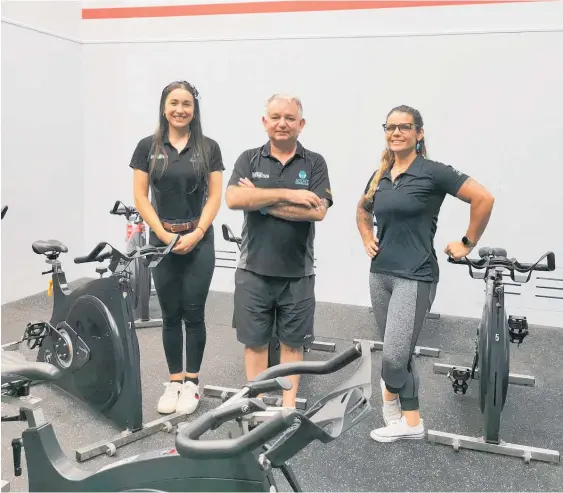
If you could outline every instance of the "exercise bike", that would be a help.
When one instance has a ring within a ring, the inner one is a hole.
[[[46,262],[53,267],[42,274],[51,274],[48,293],[53,299],[53,312],[50,320],[29,323],[19,344],[26,343],[29,349],[38,348],[37,361],[52,364],[61,370],[62,375],[54,384],[59,387],[111,421],[123,431],[114,438],[76,450],[76,460],[83,461],[104,453],[113,456],[118,448],[161,430],[170,432],[175,424],[187,419],[187,415],[178,413],[147,423],[143,423],[139,344],[130,301],[132,293],[129,264],[140,259],[147,259],[150,268],[155,267],[172,249],[179,237],[168,245],[160,248],[149,245],[123,253],[106,242],[100,242],[88,255],[74,258],[76,264],[110,261],[108,265],[95,268],[100,277],[75,288],[69,289],[59,256],[68,251],[67,247],[57,240],[37,241],[32,244],[33,253],[45,255]],[[110,270],[111,275],[103,277]]]
[[[177,432],[174,448],[147,452],[115,462],[95,472],[86,471],[73,466],[65,456],[56,438],[52,424],[45,419],[38,399],[29,396],[29,381],[36,379],[55,381],[61,378],[62,370],[46,363],[27,362],[17,353],[2,357],[2,402],[16,401],[21,411],[9,420],[27,421],[29,426],[23,432],[21,441],[13,441],[15,473],[21,475],[21,448],[25,450],[28,479],[28,491],[168,491],[196,492],[207,491],[277,491],[273,469],[280,469],[294,491],[302,491],[297,479],[287,461],[316,439],[326,444],[359,423],[371,410],[371,352],[367,341],[360,341],[328,361],[287,363],[270,368],[248,383],[234,396],[216,408],[201,415]],[[266,403],[255,397],[263,392],[288,389],[292,384],[284,377],[295,374],[331,374],[358,360],[359,364],[352,376],[322,398],[304,414],[296,410],[280,409],[274,416],[235,438],[214,440],[199,440],[206,431],[216,429],[222,424],[240,420],[254,413],[267,411]]]
[[[457,452],[461,447],[501,454],[523,457],[528,464],[533,459],[559,463],[559,452],[555,451],[505,443],[500,438],[501,415],[507,398],[508,386],[514,376],[510,374],[510,343],[521,344],[529,331],[526,317],[507,316],[505,308],[503,276],[506,270],[513,282],[526,283],[530,280],[533,271],[555,271],[555,255],[551,252],[545,253],[535,264],[523,264],[514,259],[507,258],[507,250],[500,248],[480,248],[478,260],[465,258],[458,260],[447,258],[450,263],[469,266],[470,276],[475,279],[484,279],[486,284],[485,302],[475,344],[475,352],[471,368],[451,366],[447,375],[456,394],[465,394],[468,389],[468,381],[479,379],[479,405],[483,418],[483,437],[478,439],[430,430],[428,432],[428,440],[433,443],[452,445]],[[443,369],[449,365],[435,365],[434,372],[439,367]],[[527,276],[517,276],[516,272],[527,274]],[[539,264],[543,259],[547,259],[546,264]],[[484,270],[474,273],[473,269]]]
[[[131,301],[136,328],[145,328],[162,326],[162,319],[152,319],[150,315],[150,301],[152,281],[151,271],[145,258],[137,258],[129,264],[132,293]],[[127,206],[122,202],[118,200],[110,211],[110,214],[118,216],[125,216],[127,222],[126,227],[126,251],[147,246],[145,223],[136,208]]]

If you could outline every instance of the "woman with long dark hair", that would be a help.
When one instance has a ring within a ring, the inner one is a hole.
[[[203,135],[198,90],[187,81],[176,81],[166,86],[162,92],[159,108],[159,124],[154,134],[140,140],[133,154],[130,165],[134,170],[134,192],[135,206],[150,228],[149,242],[156,246],[163,246],[173,241],[177,234],[181,236],[171,253],[165,257],[152,272],[156,291],[162,311],[163,325],[162,339],[170,376],[164,393],[158,403],[158,412],[164,414],[179,412],[190,414],[196,410],[199,400],[199,373],[206,343],[205,306],[215,266],[214,233],[212,223],[218,212],[221,202],[223,165],[221,151],[217,142]],[[184,373],[183,347],[186,351],[186,369]],[[183,340],[182,320],[186,331],[185,345]],[[149,201],[149,188],[152,196]]]

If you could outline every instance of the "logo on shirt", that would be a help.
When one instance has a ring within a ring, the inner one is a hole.
[[[163,154],[159,154],[157,158],[157,160],[164,159],[165,159],[165,155]],[[155,155],[153,154],[151,154],[150,157],[151,161],[153,159]]]
[[[269,178],[269,174],[265,174],[265,173],[258,171],[254,171],[256,172],[252,172],[252,178],[258,178],[265,179]]]
[[[309,184],[309,179],[307,179],[307,175],[305,171],[304,170],[300,170],[302,171],[299,171],[298,178],[295,180],[295,184],[300,185],[308,186]]]

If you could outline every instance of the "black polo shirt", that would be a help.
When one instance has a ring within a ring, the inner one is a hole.
[[[438,215],[446,194],[455,195],[468,176],[449,166],[417,156],[409,168],[392,182],[390,170],[386,171],[382,177],[375,194],[374,202],[365,206],[369,213],[373,213],[377,224],[377,235],[379,242],[379,250],[376,256],[372,259],[370,271],[414,280],[438,282],[439,278],[439,268],[433,243],[437,227]],[[374,172],[364,191],[366,194]],[[460,230],[460,241],[463,234]]]
[[[302,277],[314,274],[314,247],[315,221],[291,221],[282,219],[257,211],[244,211],[245,218],[242,230],[242,241],[239,268],[251,271],[261,275],[283,277]],[[248,178],[256,187],[269,188],[303,189],[313,191],[320,199],[327,199],[330,207],[333,203],[327,165],[323,157],[319,154],[304,148],[298,141],[296,154],[284,165],[270,154],[270,144],[247,150],[240,155],[236,162],[228,185],[237,185],[240,178]]]
[[[161,220],[183,222],[199,218],[207,197],[207,189],[203,177],[199,177],[194,169],[195,155],[193,143],[190,139],[184,149],[180,152],[171,144],[166,134],[162,140],[168,156],[168,161],[166,169],[163,174],[164,155],[159,156],[150,179],[153,206]],[[152,146],[154,137],[151,135],[140,140],[134,152],[129,167],[147,172],[153,159]],[[225,170],[219,145],[212,139],[204,137],[203,145],[208,157],[211,171],[220,171]]]

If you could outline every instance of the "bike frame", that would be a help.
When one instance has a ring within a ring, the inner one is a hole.
[[[513,259],[509,259],[505,250],[501,248],[481,248],[479,252],[480,260],[458,259],[447,258],[450,263],[468,265],[471,277],[475,279],[485,279],[486,288],[485,301],[477,334],[476,349],[472,368],[439,364],[434,365],[434,373],[446,373],[453,383],[454,392],[465,394],[468,387],[467,379],[479,378],[479,408],[483,418],[483,436],[478,438],[431,430],[428,431],[428,442],[450,445],[458,452],[461,447],[493,453],[521,457],[528,463],[533,459],[549,462],[559,463],[560,455],[558,451],[507,443],[500,438],[501,415],[506,402],[509,384],[535,385],[535,378],[524,375],[510,374],[510,343],[516,342],[520,344],[528,333],[526,317],[507,317],[505,306],[503,272],[508,269],[511,280],[523,284],[530,280],[532,271],[555,271],[555,255],[551,252],[545,253],[535,264],[523,264]],[[474,275],[472,268],[485,270],[484,274]],[[515,278],[515,272],[528,274],[523,278]],[[548,258],[546,264],[539,264],[544,258]]]
[[[152,289],[152,275],[145,258],[138,258],[130,264],[130,270],[132,277],[132,305],[135,324],[136,328],[146,328],[162,326],[162,319],[152,319],[150,315],[150,300]],[[130,251],[136,248],[141,248],[148,244],[147,239],[147,229],[143,219],[136,208],[127,206],[118,200],[110,212],[113,215],[121,215],[125,216],[127,222],[126,227],[126,250]]]
[[[501,416],[507,397],[510,360],[509,333],[504,301],[504,287],[502,281],[502,269],[495,269],[487,275],[486,284],[486,298],[482,321],[479,330],[479,347],[477,357],[479,368],[479,394],[480,409],[484,419],[484,438],[486,442],[498,444],[500,440],[499,436]]]
[[[295,491],[302,491],[287,462],[314,440],[328,443],[355,426],[371,413],[370,399],[372,392],[372,366],[369,343],[361,341],[326,362],[290,363],[271,368],[257,376],[228,401],[196,418],[177,434],[174,448],[149,451],[112,463],[96,471],[86,471],[71,464],[58,443],[52,424],[46,420],[39,405],[40,400],[30,396],[28,383],[31,373],[49,381],[57,381],[60,372],[37,368],[34,363],[19,362],[11,368],[3,367],[2,402],[17,400],[21,411],[11,421],[27,421],[29,425],[22,433],[21,445],[25,451],[30,491],[128,491],[132,488],[155,488],[159,491],[276,491],[272,468],[281,469]],[[292,386],[285,376],[293,374],[332,374],[359,360],[359,364],[351,376],[315,403],[309,411],[303,414],[293,410],[281,410],[267,422],[262,422],[254,430],[228,440],[198,440],[207,430],[214,430],[224,423],[250,418],[254,413],[268,410],[268,406],[256,397],[261,393]],[[20,475],[21,446],[20,453],[14,455],[16,475]]]
[[[61,262],[56,254],[48,254],[46,262],[52,266],[52,270],[44,273],[51,273],[53,308],[49,324],[58,332],[50,337],[45,337],[40,345],[36,361],[51,363],[67,371],[64,378],[54,383],[100,412],[122,429],[137,430],[143,426],[142,405],[142,392],[140,374],[140,356],[133,315],[130,302],[132,291],[126,266],[122,261],[115,261],[110,267],[114,271],[112,275],[95,279],[73,289],[69,288]],[[100,334],[100,344],[107,339],[109,346],[104,345],[105,351],[112,346],[114,357],[110,358],[108,366],[113,366],[113,373],[118,379],[110,390],[110,385],[106,384],[107,393],[95,392],[91,390],[94,384],[90,369],[84,366],[95,357],[96,348],[90,348],[71,327],[88,322],[78,317],[80,309],[88,309],[104,319],[106,330],[104,335]],[[72,350],[67,354],[59,355],[62,340]]]

